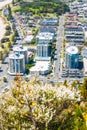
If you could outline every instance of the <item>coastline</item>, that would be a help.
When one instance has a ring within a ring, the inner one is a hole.
[[[5,29],[6,25],[4,22],[3,18],[1,16],[0,18],[0,31],[1,29],[0,36],[0,40],[3,38],[6,31]]]

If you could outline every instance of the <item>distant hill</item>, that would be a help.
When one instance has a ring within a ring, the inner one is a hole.
[[[60,1],[65,3],[69,2],[73,2],[75,0],[42,0],[40,1],[47,2],[59,2]],[[29,2],[33,2],[37,1],[37,2],[41,0],[24,0],[22,1]]]

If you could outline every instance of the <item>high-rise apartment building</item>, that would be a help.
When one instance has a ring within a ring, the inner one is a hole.
[[[66,64],[66,68],[69,69],[77,69],[78,68],[79,60],[79,55],[78,48],[74,46],[70,46],[66,48],[66,50],[65,54],[66,52],[65,56],[66,62],[65,60]]]
[[[37,57],[50,57],[51,55],[51,46],[48,44],[38,44],[37,47]]]
[[[12,53],[9,57],[9,74],[15,75],[16,74],[21,74],[22,75],[24,73],[25,69],[25,64],[24,55],[23,54],[15,53],[13,55]]]
[[[16,45],[13,49],[14,52],[16,53],[23,54],[25,59],[25,63],[28,63],[28,57],[27,48],[21,45],[17,46]]]

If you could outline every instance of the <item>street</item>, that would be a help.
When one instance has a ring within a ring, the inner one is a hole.
[[[55,56],[56,60],[55,59],[55,63],[54,67],[55,65],[54,70],[54,79],[55,77],[58,81],[60,77],[60,72],[61,68],[60,70],[61,66],[61,57],[62,45],[63,41],[64,29],[64,15],[62,15],[61,17],[60,15],[59,24],[58,30],[57,39],[56,46],[57,52]]]

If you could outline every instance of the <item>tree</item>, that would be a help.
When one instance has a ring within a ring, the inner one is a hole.
[[[7,30],[11,30],[11,28],[8,24],[5,29]]]
[[[42,130],[43,128],[46,130],[50,129],[51,130],[51,125],[53,125],[52,128],[55,124],[56,121],[56,127],[58,123],[63,120],[66,120],[66,115],[68,119],[68,115],[67,113],[63,113],[63,110],[70,107],[70,105],[75,104],[73,103],[78,102],[80,94],[79,93],[79,92],[74,89],[70,88],[66,88],[65,86],[61,86],[59,87],[56,85],[55,87],[50,84],[40,82],[36,77],[32,78],[28,83],[22,80],[22,79],[19,75],[18,77],[14,83],[14,84],[10,90],[6,92],[5,91],[1,97],[0,95],[0,125],[1,130],[11,129],[14,128],[18,130],[22,130],[22,128],[25,128],[35,130]]]
[[[8,40],[10,39],[5,37],[1,39],[1,43],[4,43],[10,41]]]
[[[9,48],[11,47],[11,42],[10,41],[7,43]]]
[[[1,50],[0,53],[0,60],[3,60],[3,54]]]
[[[12,14],[10,5],[7,6],[8,12],[7,20],[9,21],[12,17]]]
[[[16,4],[15,3],[14,0],[12,0],[12,5]]]
[[[3,81],[6,82],[7,82],[7,78],[5,77],[3,77]]]
[[[65,79],[63,84],[66,86],[67,86],[67,80]]]
[[[6,30],[5,36],[9,36],[11,33],[9,29],[7,32]]]
[[[31,63],[25,66],[25,70],[26,74],[29,74],[30,71],[29,71],[31,67],[35,66],[34,65],[34,62],[32,60]]]
[[[82,97],[83,95],[84,100],[87,100],[87,78],[85,78],[83,83],[81,87],[80,86]]]
[[[10,41],[12,44],[15,40],[15,37],[16,36],[12,35],[10,37]]]

